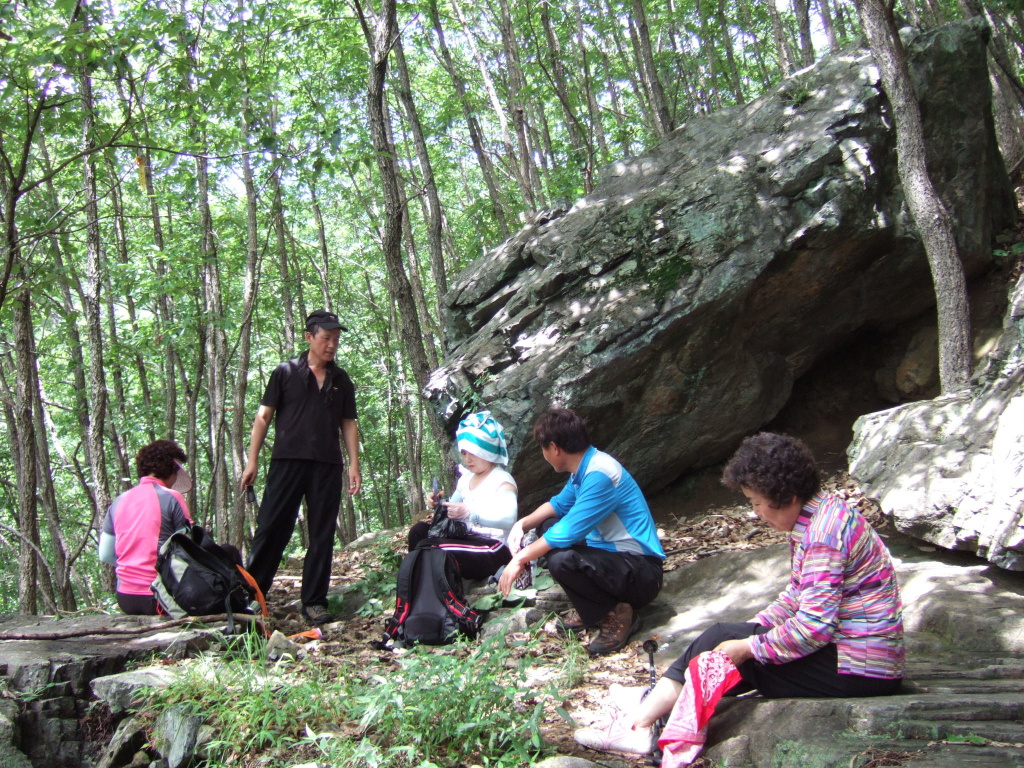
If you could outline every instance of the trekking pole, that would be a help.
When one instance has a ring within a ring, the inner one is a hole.
[[[666,723],[666,718],[663,716],[655,721],[651,729],[651,750],[648,763],[653,766],[660,766],[662,759],[661,751],[658,745],[660,734]],[[657,680],[654,658],[654,654],[658,648],[657,640],[652,637],[644,641],[642,648],[648,654],[649,668],[649,686],[642,696],[641,701],[654,690]]]

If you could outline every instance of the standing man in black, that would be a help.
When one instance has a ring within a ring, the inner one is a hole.
[[[349,494],[356,494],[361,488],[354,386],[346,371],[334,364],[342,327],[334,313],[319,309],[307,317],[305,339],[310,348],[298,358],[279,364],[271,375],[253,425],[247,462],[239,484],[242,491],[253,484],[258,470],[258,457],[272,420],[276,422],[276,437],[247,568],[264,593],[268,592],[296,523],[302,497],[306,500],[309,544],[304,561],[301,594],[303,616],[315,626],[334,620],[326,608],[336,523],[341,500],[343,461],[338,433],[342,434],[348,458]]]

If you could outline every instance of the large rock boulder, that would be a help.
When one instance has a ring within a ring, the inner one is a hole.
[[[848,450],[851,472],[867,495],[876,498],[901,531],[949,549],[971,551],[1005,569],[1024,571],[1024,275],[1014,289],[999,345],[975,376],[968,390],[863,416],[854,424],[854,439]]]
[[[560,483],[536,450],[522,450],[536,414],[552,405],[574,406],[589,421],[596,444],[620,457],[647,491],[657,490],[689,469],[713,464],[729,453],[741,437],[772,419],[788,401],[795,380],[863,329],[886,329],[927,309],[935,301],[923,248],[907,212],[896,169],[894,132],[875,66],[866,50],[851,50],[819,62],[750,104],[692,120],[646,154],[611,165],[595,191],[567,211],[547,213],[466,270],[445,297],[449,352],[426,393],[452,425],[469,408],[488,405],[508,431],[523,503],[530,504]],[[973,273],[989,261],[992,227],[1006,227],[1016,215],[1012,193],[998,153],[992,125],[985,45],[989,31],[980,23],[965,22],[908,37],[911,71],[923,108],[930,151],[928,162],[942,195],[955,211],[964,264]]]

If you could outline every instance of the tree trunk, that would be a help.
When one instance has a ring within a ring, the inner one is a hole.
[[[832,16],[829,0],[817,0],[821,15],[822,23],[830,51],[835,51],[838,47],[838,41]]]
[[[37,520],[37,479],[36,442],[32,412],[32,385],[34,366],[30,295],[26,288],[16,296],[13,303],[16,373],[16,396],[14,402],[13,425],[17,431],[11,446],[16,458],[18,485],[18,500],[17,515],[19,540],[18,609],[21,614],[32,615],[38,611],[40,560],[37,555],[39,543]]]
[[[230,432],[230,439],[235,479],[241,476],[246,460],[246,439],[245,428],[249,418],[246,406],[249,372],[251,361],[251,339],[253,327],[253,316],[258,296],[259,237],[257,197],[249,154],[244,154],[242,158],[243,184],[246,195],[246,256],[241,321],[238,331],[238,355],[235,372],[233,397],[234,403]],[[244,494],[235,494],[229,537],[231,543],[242,548],[246,538],[246,499]],[[248,136],[249,129],[244,116],[248,110],[243,109],[243,133]]]
[[[576,39],[583,73],[583,85],[587,107],[590,140],[586,142],[589,153],[590,174],[596,173],[596,167],[608,158],[609,152],[599,106],[595,94],[595,85],[592,79],[590,57],[583,25],[582,10],[580,0],[573,0]],[[592,144],[596,138],[600,160],[594,158]],[[593,183],[592,178],[590,188],[587,192],[592,191]]]
[[[272,219],[277,248],[278,264],[280,272],[281,307],[284,313],[284,323],[285,343],[289,355],[297,349],[297,338],[303,334],[297,334],[293,309],[294,305],[293,284],[290,271],[284,215],[283,195],[281,187],[280,168],[276,168],[271,175],[271,184],[273,193],[272,212]],[[276,109],[271,107],[271,130],[276,133]]]
[[[716,57],[716,50],[707,19],[708,14],[706,9],[707,3],[712,0],[695,0],[695,9],[699,18],[700,32],[698,36],[698,42],[703,60],[706,62],[707,74],[706,79],[701,71],[700,77],[703,84],[704,97],[711,112],[723,108],[720,89],[718,83],[718,69]]]
[[[530,212],[534,212],[546,206],[545,196],[533,156],[534,152],[529,135],[529,124],[526,98],[527,84],[521,65],[517,32],[513,25],[507,0],[499,0],[500,17],[499,26],[505,58],[505,68],[508,74],[507,91],[514,131],[518,145],[519,168],[517,176],[525,182],[528,191],[524,198]]]
[[[801,62],[802,67],[810,66],[814,61],[815,56],[811,32],[809,5],[811,0],[792,0],[793,9],[797,20]]]
[[[452,7],[460,23],[464,39],[476,64],[486,93],[499,128],[499,133],[503,150],[502,156],[518,185],[520,195],[526,207],[535,211],[536,207],[529,175],[524,173],[523,161],[517,154],[504,105],[500,101],[488,63],[480,51],[476,41],[476,29],[466,18],[458,0],[451,0]],[[510,62],[506,61],[504,66],[511,66]]]
[[[734,104],[741,105],[745,103],[745,99],[739,69],[737,65],[733,49],[732,37],[728,20],[725,13],[724,0],[717,0],[716,9],[716,17],[718,22],[721,45],[724,50],[728,72],[728,78],[733,95]]]
[[[654,59],[646,13],[643,0],[632,0],[631,35],[633,39],[638,67],[650,104],[650,110],[656,135],[660,138],[667,136],[674,127],[673,121],[668,113],[663,89]]]
[[[319,262],[315,262],[315,267],[319,273],[322,303],[324,308],[333,311],[333,301],[331,295],[330,264],[330,255],[328,249],[324,219],[317,192],[315,179],[308,183],[310,193],[311,207],[316,225],[319,256]]]
[[[90,447],[89,456],[95,504],[92,517],[94,526],[98,524],[111,501],[107,474],[104,438],[108,406],[108,400],[104,361],[104,348],[101,323],[102,260],[95,166],[91,152],[94,148],[94,106],[91,77],[84,73],[79,80],[83,105],[83,123],[82,127],[83,149],[87,153],[83,158],[83,194],[86,223],[86,244],[87,260],[82,300],[89,360],[89,382],[90,402],[87,439]]]
[[[788,77],[796,68],[794,64],[797,58],[792,46],[789,36],[786,32],[777,8],[774,1],[766,4],[772,26],[774,45],[779,62],[780,72],[783,78]]]
[[[927,172],[924,134],[919,105],[912,88],[905,52],[891,11],[882,0],[856,0],[862,26],[881,74],[883,88],[892,107],[897,141],[898,169],[911,214],[921,234],[931,270],[937,300],[940,378],[943,393],[953,392],[967,387],[971,374],[970,318],[964,275],[956,240],[953,218],[941,201]]]
[[[388,120],[384,96],[384,87],[388,56],[397,34],[397,22],[395,0],[383,0],[379,14],[371,21],[366,14],[362,5],[356,0],[356,7],[370,53],[369,81],[367,107],[373,145],[377,160],[385,206],[385,214],[382,229],[382,248],[388,276],[388,285],[393,303],[397,306],[402,329],[403,344],[419,391],[425,389],[430,370],[411,287],[401,255],[402,221],[404,210],[396,166],[396,152],[389,139]],[[450,446],[451,440],[435,414],[431,421],[435,437],[444,454]]]
[[[447,226],[422,125],[412,95],[412,84],[400,37],[394,47],[397,74],[399,78],[397,90],[412,135],[416,158],[423,184],[427,237],[429,249],[431,273],[435,285],[438,301],[437,313],[440,318],[443,308],[442,298],[448,291],[446,270],[445,237]]]
[[[568,73],[564,64],[564,55],[558,38],[552,25],[548,3],[540,3],[540,16],[546,43],[546,50],[537,50],[538,61],[542,61],[546,53],[550,67],[549,80],[561,108],[571,149],[571,167],[580,169],[585,195],[593,191],[594,183],[595,161],[593,147],[584,140],[584,130],[574,108]],[[584,69],[584,80],[581,86],[584,90],[584,97],[589,101],[590,97],[589,71],[587,73],[586,52],[582,50],[582,62]],[[576,0],[576,9],[578,13],[579,0]]]
[[[483,134],[469,99],[465,82],[461,75],[448,46],[441,23],[436,0],[428,0],[428,7],[434,32],[437,39],[442,64],[450,78],[459,100],[470,136],[472,146],[490,199],[492,212],[504,239],[510,236],[508,220],[510,216],[501,193],[490,157],[485,147]]]

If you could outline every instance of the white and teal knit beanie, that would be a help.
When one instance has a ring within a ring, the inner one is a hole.
[[[460,423],[456,433],[457,444],[460,451],[464,451],[494,464],[508,465],[508,454],[503,429],[499,423],[492,417],[490,412],[485,410],[468,415]]]

